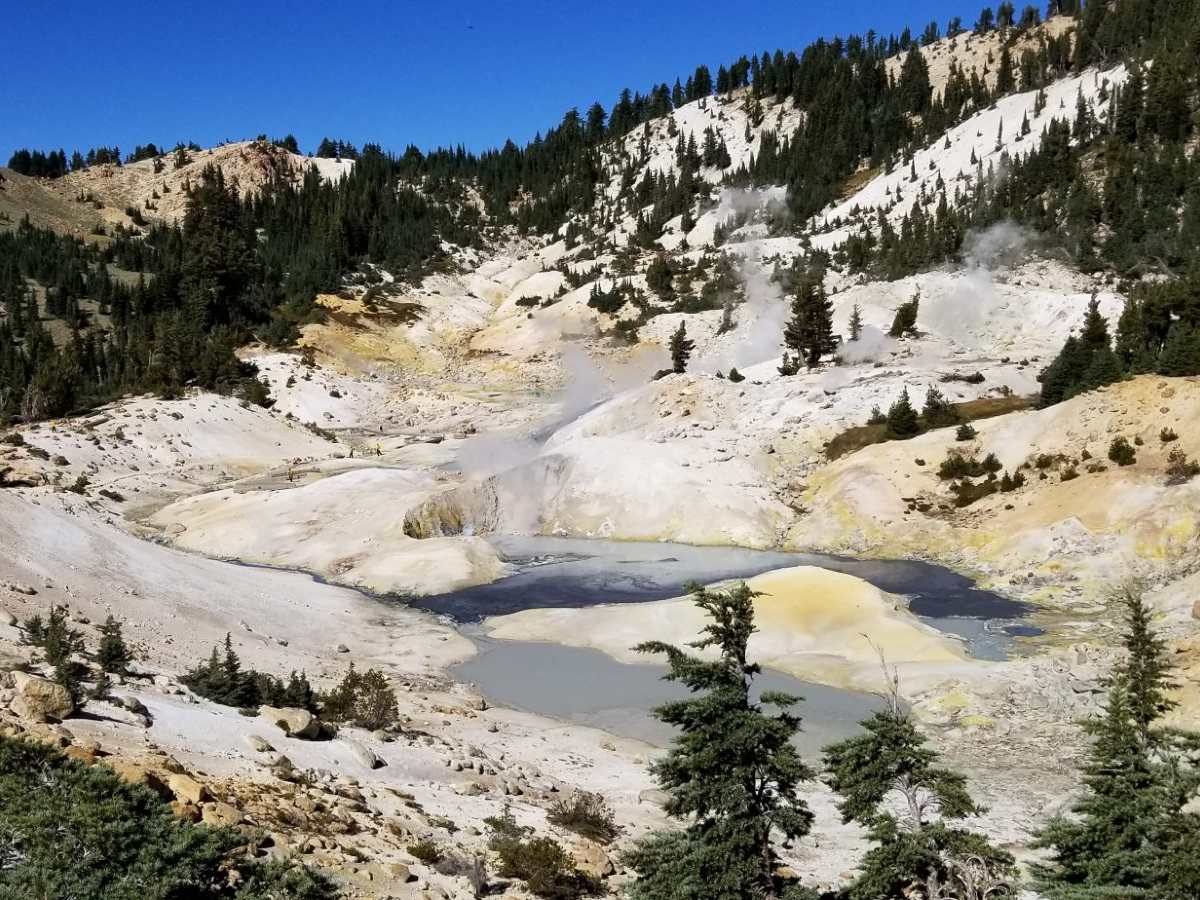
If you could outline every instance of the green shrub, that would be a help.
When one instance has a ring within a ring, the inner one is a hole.
[[[381,672],[375,669],[359,674],[352,663],[346,675],[334,689],[320,696],[320,710],[323,718],[330,722],[345,723],[370,730],[378,730],[395,724],[399,718],[398,706],[394,692]]]
[[[434,842],[427,840],[422,840],[407,847],[408,853],[421,862],[427,865],[434,865],[442,859],[442,851]]]
[[[241,667],[240,661],[232,646],[231,636],[227,633],[222,652],[214,645],[208,660],[185,673],[179,680],[198,695],[217,703],[244,709],[266,704],[274,706],[303,708],[313,712],[317,712],[316,697],[304,673],[292,672],[286,683],[269,675]]]
[[[1162,443],[1169,443],[1178,439],[1178,434],[1173,429],[1166,427],[1161,429],[1159,437]]]
[[[147,787],[127,784],[104,766],[88,767],[67,758],[47,745],[0,736],[0,898],[69,898],[81,900],[329,900],[339,895],[330,882],[318,873],[281,864],[235,863],[241,879],[229,879],[230,856],[246,839],[232,830],[189,825],[176,818],[167,804]]]
[[[977,435],[976,429],[968,423],[964,423],[959,425],[956,431],[956,441],[969,441],[974,439]]]
[[[1119,436],[1112,441],[1108,450],[1108,458],[1120,466],[1127,466],[1136,463],[1136,452],[1133,447],[1124,436]]]
[[[568,799],[557,800],[550,807],[547,814],[547,820],[551,825],[568,830],[601,844],[609,844],[619,836],[621,829],[616,823],[611,809],[600,794],[589,792],[580,792]]]
[[[1166,472],[1168,477],[1167,485],[1177,485],[1187,482],[1200,473],[1200,463],[1189,459],[1181,448],[1175,448],[1168,455],[1168,461]]]
[[[504,843],[498,851],[500,859],[499,874],[503,877],[521,879],[533,895],[551,900],[568,900],[597,893],[599,887],[596,881],[577,869],[571,857],[558,842],[548,837],[535,837],[528,840],[517,840]]]

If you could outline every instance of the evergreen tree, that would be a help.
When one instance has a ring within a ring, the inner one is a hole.
[[[822,282],[816,277],[805,275],[801,280],[792,300],[791,309],[792,315],[784,330],[784,344],[810,369],[817,366],[823,356],[833,351],[834,347],[832,324],[832,305],[824,290]]]
[[[856,303],[852,309],[848,327],[850,341],[857,341],[861,338],[863,325],[860,306]]]
[[[918,291],[910,300],[902,303],[897,309],[888,335],[894,338],[899,338],[905,336],[914,337],[917,335],[916,324],[919,311],[920,295]]]
[[[652,834],[638,842],[626,860],[639,879],[628,889],[633,900],[744,900],[749,897],[780,898],[772,831],[790,840],[806,835],[813,817],[799,793],[800,786],[814,776],[791,743],[801,721],[790,711],[799,698],[779,693],[764,693],[758,703],[751,699],[751,687],[761,668],[747,659],[748,642],[754,631],[753,593],[743,582],[727,593],[693,587],[693,600],[711,619],[701,640],[689,645],[698,650],[715,647],[720,656],[714,661],[690,655],[683,649],[654,640],[637,646],[638,652],[667,655],[670,680],[680,682],[692,691],[692,698],[671,702],[656,710],[657,717],[681,730],[668,755],[651,768],[668,795],[666,813],[688,823],[682,832]],[[779,710],[773,715],[763,711],[764,704]]]
[[[1055,900],[1087,900],[1104,897],[1146,897],[1158,900],[1182,900],[1200,895],[1200,867],[1195,866],[1195,849],[1200,846],[1200,814],[1184,810],[1200,793],[1200,774],[1185,759],[1200,748],[1200,736],[1160,726],[1161,717],[1171,710],[1171,666],[1165,643],[1150,628],[1150,611],[1137,588],[1126,588],[1118,595],[1125,612],[1124,659],[1111,674],[1105,711],[1084,724],[1093,742],[1083,767],[1084,793],[1072,806],[1072,817],[1057,817],[1039,834],[1038,845],[1052,851],[1051,861],[1035,869],[1041,890]]]
[[[922,413],[922,417],[927,427],[934,428],[957,424],[959,420],[958,414],[954,407],[937,388],[931,385],[927,391]]]
[[[952,823],[984,811],[969,795],[965,776],[938,765],[938,756],[901,707],[894,679],[889,706],[862,723],[866,733],[837,743],[823,751],[830,787],[841,796],[839,807],[844,822],[856,822],[866,828],[872,846],[861,863],[861,871],[846,893],[851,900],[868,900],[919,895],[928,898],[969,896],[999,898],[1014,896],[1015,867],[1011,855],[991,845],[985,836]],[[893,797],[903,814],[894,813]]]
[[[890,407],[886,417],[887,429],[890,436],[900,439],[907,439],[920,433],[921,427],[918,415],[911,403],[906,386],[897,399]]]
[[[685,322],[681,319],[678,328],[672,334],[670,342],[670,352],[673,366],[672,371],[677,374],[685,372],[691,355],[694,349],[694,342],[687,338]]]
[[[110,614],[100,628],[101,634],[96,660],[104,673],[125,674],[129,664],[132,660],[132,655],[124,640],[122,633],[121,623]]]
[[[1157,363],[1157,372],[1162,375],[1173,376],[1187,376],[1200,374],[1200,329],[1182,320],[1172,324]]]

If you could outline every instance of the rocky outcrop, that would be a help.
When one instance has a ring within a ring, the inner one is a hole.
[[[75,704],[69,691],[61,685],[43,678],[22,672],[13,672],[11,676],[15,695],[10,704],[11,711],[25,721],[39,723],[64,720],[74,712]]]
[[[312,713],[300,708],[279,708],[264,706],[259,711],[260,716],[278,727],[291,737],[311,740],[319,737],[321,733],[320,723]]]
[[[383,761],[368,747],[359,741],[342,735],[339,740],[349,751],[358,763],[369,769],[375,769],[384,765]]]

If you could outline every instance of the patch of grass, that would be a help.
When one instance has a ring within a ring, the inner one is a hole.
[[[962,423],[993,417],[1032,408],[1036,405],[1036,398],[1030,397],[1010,396],[1006,397],[982,398],[952,405]],[[850,428],[830,440],[825,448],[826,458],[832,461],[870,446],[890,440],[886,424],[869,424]]]
[[[619,836],[621,830],[615,821],[613,812],[600,794],[589,792],[580,792],[568,799],[557,800],[550,807],[547,814],[547,820],[551,825],[568,830],[601,844],[609,844]]]

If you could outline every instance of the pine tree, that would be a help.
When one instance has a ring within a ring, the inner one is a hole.
[[[938,765],[938,758],[901,706],[894,677],[889,705],[862,723],[865,733],[825,748],[824,756],[830,787],[842,797],[838,806],[844,822],[856,822],[865,827],[872,846],[860,864],[860,873],[846,893],[851,900],[875,900],[886,897],[982,897],[1001,898],[1013,896],[1014,863],[1010,854],[992,846],[985,836],[952,823],[983,812],[969,794],[965,776]],[[888,799],[898,794],[903,813],[897,816]],[[969,881],[975,885],[978,893],[965,893]]]
[[[1172,324],[1157,363],[1157,372],[1162,375],[1173,376],[1187,376],[1200,374],[1200,330],[1184,321],[1180,320]]]
[[[905,336],[914,337],[917,335],[916,324],[919,311],[920,295],[918,291],[910,300],[902,303],[897,309],[888,335],[894,338]]]
[[[886,419],[889,436],[900,439],[907,439],[920,433],[921,425],[916,411],[911,403],[906,386],[897,399],[890,407]]]
[[[852,309],[848,327],[850,337],[850,341],[857,341],[861,338],[863,325],[860,306],[856,303]]]
[[[954,407],[937,388],[931,385],[927,391],[922,413],[922,417],[927,427],[934,428],[958,424],[959,416]]]
[[[670,352],[673,366],[672,371],[677,374],[685,373],[691,354],[694,349],[694,342],[687,338],[685,321],[681,320],[678,327],[671,337],[670,342]]]
[[[626,859],[639,878],[629,889],[632,900],[742,900],[749,897],[779,898],[782,886],[776,874],[776,856],[772,840],[773,831],[790,840],[808,834],[813,816],[799,794],[799,787],[814,776],[791,742],[801,722],[790,710],[799,701],[791,695],[765,691],[758,703],[751,701],[751,686],[761,667],[747,660],[748,641],[754,632],[754,593],[743,582],[727,593],[693,587],[693,600],[710,618],[702,639],[689,646],[699,650],[714,648],[720,653],[715,661],[690,655],[683,649],[653,640],[637,646],[638,652],[667,655],[670,679],[688,687],[694,696],[660,706],[655,715],[681,732],[667,756],[651,768],[667,794],[666,813],[687,823],[683,832],[656,833],[639,841]],[[764,704],[779,710],[773,715],[763,711]]]
[[[100,629],[101,635],[96,659],[104,673],[125,674],[129,664],[132,660],[132,655],[123,639],[121,623],[110,615],[106,619]]]
[[[815,277],[805,275],[801,279],[791,304],[792,317],[784,329],[784,344],[810,369],[818,365],[822,357],[834,349],[832,326],[832,305],[824,290],[822,283]]]
[[[1125,658],[1111,674],[1105,710],[1084,725],[1093,742],[1083,769],[1085,793],[1073,804],[1071,817],[1056,817],[1038,835],[1038,846],[1052,850],[1051,861],[1035,868],[1040,890],[1055,900],[1080,900],[1103,897],[1145,897],[1180,900],[1200,895],[1200,870],[1193,855],[1200,842],[1200,816],[1184,808],[1200,794],[1200,773],[1183,761],[1200,747],[1200,735],[1165,728],[1157,723],[1174,705],[1168,695],[1173,685],[1166,645],[1150,628],[1150,611],[1137,588],[1125,587],[1118,596],[1125,611]]]

